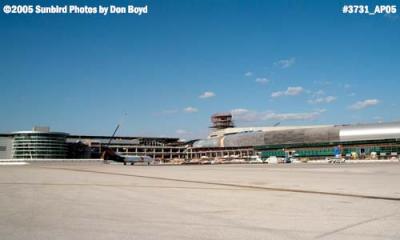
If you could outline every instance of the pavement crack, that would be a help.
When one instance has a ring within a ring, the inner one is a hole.
[[[398,213],[393,213],[395,214],[391,214],[378,217],[372,218],[354,223],[334,230],[329,232],[324,233],[315,237],[314,239],[319,239],[335,234],[361,225],[372,222],[387,218],[393,216],[397,214]]]

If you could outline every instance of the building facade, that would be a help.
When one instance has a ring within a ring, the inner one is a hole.
[[[66,141],[68,134],[60,132],[50,132],[49,129],[45,130],[41,129],[35,129],[31,131],[21,131],[13,133],[12,150],[12,158],[15,159],[64,159],[67,157],[68,149]]]
[[[288,155],[301,158],[310,159],[320,159],[337,155],[338,150],[342,156],[349,158],[386,158],[397,157],[400,152],[400,122],[394,122],[390,123],[359,124],[351,125],[336,125],[302,126],[254,127],[242,128],[228,128],[212,132],[207,139],[203,139],[195,142],[190,152],[195,156],[206,156],[210,157],[217,156],[223,156],[233,154],[246,158],[250,154],[258,154],[263,158],[267,158],[271,156],[284,157]]]
[[[185,143],[180,142],[178,138],[146,137],[114,136],[116,137],[104,136],[82,135],[71,135],[67,133],[59,132],[51,132],[48,127],[36,127],[29,131],[20,131],[7,134],[0,134],[0,159],[22,159],[26,160],[49,159],[81,159],[100,158],[103,150],[106,147],[110,148],[119,154],[123,155],[144,156],[148,156],[159,160],[168,161],[176,158],[181,159],[187,158],[187,148]]]
[[[12,147],[13,135],[11,134],[0,134],[0,159],[11,159],[12,157]]]
[[[144,156],[148,156],[154,159],[165,160],[169,160],[177,158],[182,159],[187,158],[187,148],[184,143],[180,142],[178,138],[145,137],[140,137],[118,136],[112,138],[107,136],[98,136],[76,135],[69,135],[67,141],[69,144],[80,143],[88,147],[91,157],[95,158],[99,158],[104,148],[106,147],[110,148],[117,153],[123,155]],[[78,158],[84,158],[83,156]]]

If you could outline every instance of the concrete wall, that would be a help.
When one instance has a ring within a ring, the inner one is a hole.
[[[12,142],[13,138],[12,137],[4,136],[0,136],[0,159],[8,159],[12,158]]]

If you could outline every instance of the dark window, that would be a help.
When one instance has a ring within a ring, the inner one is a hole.
[[[5,146],[0,146],[0,151],[6,151],[7,149],[7,147]]]

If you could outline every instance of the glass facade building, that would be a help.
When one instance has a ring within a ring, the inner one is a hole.
[[[68,134],[59,132],[33,131],[22,131],[20,132],[15,132],[12,146],[13,150],[13,158],[20,159],[61,159],[67,157],[68,147],[66,141]]]

